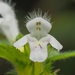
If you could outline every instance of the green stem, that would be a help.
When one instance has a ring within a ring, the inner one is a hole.
[[[34,65],[34,75],[39,75],[42,71],[42,63],[35,62]]]

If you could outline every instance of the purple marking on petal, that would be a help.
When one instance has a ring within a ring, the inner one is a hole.
[[[39,43],[39,45],[42,50],[42,47]]]

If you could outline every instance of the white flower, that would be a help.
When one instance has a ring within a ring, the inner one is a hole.
[[[19,33],[18,22],[15,15],[13,8],[14,7],[9,6],[11,5],[11,0],[9,0],[9,3],[7,3],[1,0],[0,3],[0,16],[1,14],[2,18],[0,18],[0,30],[2,31],[9,41],[10,43],[11,41],[11,43],[15,41],[16,37]]]
[[[41,15],[40,17],[40,13],[33,13],[35,14],[30,14],[30,17],[27,16],[28,20],[26,26],[28,30],[30,33],[31,34],[28,34],[21,38],[21,39],[14,43],[14,46],[17,48],[21,47],[27,43],[28,42],[30,46],[30,60],[34,61],[35,62],[44,62],[47,58],[48,54],[47,49],[47,44],[49,44],[53,47],[58,50],[58,51],[62,49],[62,45],[52,36],[49,34],[48,33],[50,30],[52,26],[50,22],[49,23],[49,19],[45,16],[47,16],[45,13],[43,17],[41,13]]]

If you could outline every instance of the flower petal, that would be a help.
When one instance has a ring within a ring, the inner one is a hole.
[[[7,22],[7,18],[2,21],[4,22],[2,22],[0,27],[2,31],[9,41],[11,43],[13,43],[15,41],[16,37],[19,33],[19,30],[17,20],[15,19],[16,18],[12,19],[12,15]]]
[[[54,37],[50,35],[50,42],[49,42],[54,48],[58,50],[58,51],[62,49],[63,47]]]
[[[30,56],[30,60],[34,61],[35,62],[44,62],[47,58],[48,55],[47,50],[47,43],[42,43],[44,42],[39,43],[33,42],[28,43],[30,44],[30,50],[31,48]],[[37,42],[38,42],[38,41],[37,40]]]
[[[27,39],[27,35],[21,38],[21,39],[14,43],[14,46],[17,48],[19,48],[26,44],[28,42]]]
[[[0,18],[0,26],[1,28],[1,23],[2,23],[4,19],[2,18]]]
[[[15,41],[16,36],[20,33],[18,25],[18,19],[17,21],[16,16],[12,6],[9,4],[10,2],[9,3],[2,0],[0,0],[0,14],[2,17],[0,19],[0,28],[2,32],[3,34],[4,32],[4,34],[11,44],[12,43]]]

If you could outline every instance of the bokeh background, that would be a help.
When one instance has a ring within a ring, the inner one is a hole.
[[[75,0],[13,0],[11,1],[16,3],[15,10],[16,16],[19,22],[19,26],[20,30],[23,34],[27,34],[28,32],[26,28],[25,29],[25,25],[24,20],[25,22],[25,16],[29,13],[27,12],[31,12],[35,9],[36,11],[38,8],[42,10],[43,12],[43,13],[48,11],[51,16],[52,30],[51,29],[50,34],[54,36],[63,46],[64,48],[60,51],[62,52],[67,51],[71,51],[75,50]],[[60,68],[60,73],[59,71],[58,75],[75,75],[75,58],[70,58],[66,60],[62,60],[54,62],[53,67],[54,65],[54,70]],[[5,75],[3,74],[13,68],[11,64],[12,63],[10,63],[4,59],[0,58],[0,75]],[[4,35],[0,34],[0,40],[4,40],[5,42],[5,38],[6,39]],[[0,43],[3,43],[3,41],[0,41]]]

